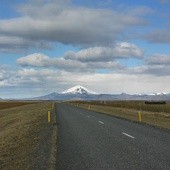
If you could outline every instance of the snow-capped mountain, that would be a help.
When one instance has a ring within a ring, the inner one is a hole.
[[[97,94],[97,93],[90,90],[82,86],[78,85],[77,85],[73,87],[68,89],[69,90],[66,90],[60,93],[63,94],[94,94],[92,95],[96,94]]]
[[[96,100],[100,94],[99,94],[88,89],[82,86],[78,85],[76,86],[75,86],[69,89],[59,93],[53,93],[46,95],[34,98],[32,99],[35,100]]]
[[[102,101],[107,100],[165,100],[170,101],[170,93],[163,93],[145,94],[135,94],[133,95],[124,93],[120,94],[99,94],[88,89],[82,86],[78,85],[59,93],[53,93],[46,95],[38,97],[31,99],[32,100],[104,100]]]

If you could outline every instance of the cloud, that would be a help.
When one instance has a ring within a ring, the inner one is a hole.
[[[123,69],[124,67],[115,60],[120,59],[133,58],[142,59],[143,55],[143,51],[138,47],[136,45],[125,42],[121,43],[119,43],[112,47],[93,47],[85,49],[83,49],[77,52],[70,51],[65,53],[62,57],[58,58],[51,58],[43,54],[37,53],[36,53],[17,59],[17,63],[21,66],[24,67],[28,66],[33,67],[51,67],[62,70],[66,70],[72,72],[77,71],[84,72],[82,71],[91,72],[95,72],[96,69],[107,69],[111,70],[118,69]]]
[[[96,73],[83,73],[77,72],[73,74],[73,73],[62,71],[46,69],[36,69],[32,68],[26,69],[20,69],[15,72],[14,76],[10,78],[9,83],[11,83],[11,88],[16,90],[12,93],[16,93],[22,94],[26,96],[30,95],[35,96],[38,94],[42,95],[46,94],[53,92],[58,92],[66,89],[76,84],[80,84],[100,93],[120,93],[124,92],[129,93],[150,93],[155,92],[170,91],[169,84],[170,80],[170,76],[158,76],[142,74],[138,74],[134,75],[135,74],[121,73],[110,73],[106,74]],[[12,83],[17,82],[17,84],[12,84]],[[4,87],[1,87],[1,91],[2,89]],[[163,84],[163,89],[162,87]]]
[[[31,85],[32,88],[35,85],[41,85],[41,86],[45,85],[48,81],[48,80],[52,79],[52,77],[54,78],[53,79],[57,80],[59,79],[55,79],[60,76],[61,76],[61,72],[59,71],[54,70],[46,69],[37,70],[33,68],[28,68],[30,69],[19,69],[16,74],[17,74],[18,82],[18,83],[28,87]],[[56,76],[53,75],[58,75]]]
[[[158,0],[161,4],[165,4],[170,3],[170,0]]]
[[[65,70],[71,72],[95,72],[96,69],[120,69],[124,67],[114,61],[108,61],[104,63],[102,62],[90,62],[84,63],[80,61],[76,60],[72,60],[63,58],[50,58],[43,54],[36,53],[17,59],[17,62],[20,66],[25,67],[40,67],[40,68],[44,67],[48,68],[50,67],[55,68],[61,70]]]
[[[14,71],[10,66],[4,65],[0,65],[0,87],[5,87],[14,85],[14,82],[10,82],[8,81],[14,77]]]
[[[14,52],[16,53],[22,51],[28,50],[30,47],[36,49],[34,48],[39,49],[41,48],[48,49],[50,48],[50,44],[43,41],[40,42],[31,40],[30,39],[26,39],[22,37],[12,36],[5,35],[1,35],[0,38],[0,51],[3,52],[9,52],[13,53]]]
[[[164,76],[169,76],[170,70],[169,66],[161,65],[145,65],[141,66],[135,67],[132,69],[130,69],[126,71],[127,73],[135,75],[141,74],[146,75],[151,75],[163,77]]]
[[[10,75],[6,74],[6,71],[3,66],[0,65],[0,81],[2,81],[6,79],[6,78]]]
[[[72,72],[77,71],[88,71],[92,72],[93,71],[92,69],[87,67],[87,65],[78,61],[66,60],[63,58],[50,58],[47,56],[43,54],[36,53],[34,54],[33,54],[17,59],[17,63],[22,66],[25,67],[25,66],[38,67],[51,67],[63,70],[72,71]]]
[[[119,58],[136,58],[141,59],[143,55],[143,51],[138,47],[136,45],[125,42],[121,43],[119,43],[114,46],[116,47],[94,47],[86,49],[81,50],[77,52],[73,52],[71,51],[66,53],[64,57],[65,59],[78,60],[82,62],[88,62],[105,61],[112,61]]]
[[[147,62],[149,65],[169,65],[170,67],[170,54],[155,54],[149,58]]]
[[[52,1],[52,0],[45,3],[46,1],[35,2],[33,1],[18,8],[22,12],[20,17],[13,18],[9,19],[0,20],[0,37],[5,37],[7,43],[0,42],[0,49],[8,49],[12,48],[12,45],[16,46],[22,49],[24,43],[27,47],[40,47],[47,46],[51,43],[55,42],[59,42],[63,44],[81,45],[100,45],[112,43],[123,35],[126,30],[135,26],[141,26],[145,25],[145,20],[141,17],[139,13],[132,13],[125,11],[116,11],[104,9],[87,8],[73,5],[70,1]],[[18,43],[15,43],[15,39],[16,39]]]
[[[43,54],[34,54],[18,59],[23,64],[23,68],[13,69],[8,66],[0,65],[0,94],[3,94],[4,97],[9,95],[2,92],[6,91],[11,92],[10,97],[27,97],[38,96],[46,94],[53,92],[58,92],[66,89],[76,84],[80,84],[100,93],[120,93],[124,92],[129,93],[145,93],[160,92],[164,91],[169,92],[170,90],[169,86],[170,78],[170,71],[168,55],[162,54],[155,54],[149,57],[144,65],[132,68],[124,67],[116,62],[109,61],[105,62],[100,61],[96,62],[81,62],[76,60],[72,60],[61,58],[51,58]],[[73,62],[78,62],[82,64],[84,68],[86,67],[86,71],[80,70],[82,66],[78,64],[68,66],[68,61]],[[87,71],[87,70],[106,69],[106,68],[112,70],[109,72]],[[74,67],[79,70],[73,71]],[[111,71],[117,68],[117,71]],[[66,68],[70,66],[70,69]],[[61,62],[57,64],[60,60]],[[65,69],[63,65],[65,65]]]
[[[170,32],[169,30],[170,28],[165,29],[167,28],[163,29],[155,30],[151,30],[153,31],[144,36],[144,40],[145,39],[152,43],[163,43],[167,44],[165,43],[169,44],[170,42]]]
[[[144,65],[135,67],[133,68],[127,68],[126,72],[129,74],[137,75],[140,74],[146,75],[163,76],[170,76],[170,55],[164,54],[155,54],[151,56],[146,60]]]
[[[47,56],[43,54],[38,53],[34,53],[36,54],[33,54],[17,59],[17,63],[23,66],[29,66],[42,67],[46,66],[46,65],[50,58]]]

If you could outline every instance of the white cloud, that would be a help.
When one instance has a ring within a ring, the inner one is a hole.
[[[6,74],[6,71],[0,68],[0,81],[2,81],[8,77],[8,74]]]
[[[147,62],[148,64],[153,65],[169,65],[170,67],[170,54],[155,54],[149,58]]]
[[[13,69],[14,68],[9,67],[11,66],[5,65],[0,65],[0,87],[7,87],[15,85],[15,83],[9,80],[12,80],[13,78],[14,76],[15,78],[15,73]]]
[[[36,53],[17,59],[17,63],[21,66],[26,67],[26,66],[35,67],[50,67],[62,70],[64,70],[72,72],[93,72],[97,69],[121,69],[124,67],[114,61],[100,62],[83,62],[76,60],[67,59],[63,58],[50,58],[47,56],[42,54]]]
[[[60,91],[65,90],[65,89],[74,85],[79,84],[83,85],[100,93],[120,93],[124,92],[133,94],[136,93],[148,93],[155,92],[170,91],[169,84],[170,80],[170,76],[163,76],[159,77],[152,75],[141,74],[137,75],[132,75],[124,73],[119,73],[121,74],[115,73],[104,74],[96,73],[74,73],[74,74],[69,72],[52,70],[46,69],[37,70],[35,69],[22,69],[17,72],[16,73],[15,79],[17,79],[18,85],[19,88],[20,86],[20,91],[27,89],[34,89],[38,88],[42,89],[42,93],[43,93],[43,89],[49,92],[51,89],[51,92],[56,91]]]
[[[11,50],[12,51],[16,51],[19,46],[19,49],[22,45],[23,48],[28,48],[26,47],[30,45],[30,41],[29,43],[28,41],[18,37],[13,37],[1,35],[0,38],[0,51],[3,52],[7,52]]]
[[[21,66],[26,67],[24,66],[39,67],[51,67],[72,72],[77,71],[84,72],[82,71],[89,72],[93,72],[97,69],[108,69],[112,70],[117,69],[123,69],[124,67],[116,61],[116,59],[133,58],[141,59],[143,55],[143,51],[138,47],[136,45],[124,42],[125,43],[119,43],[112,47],[96,47],[84,49],[77,52],[75,52],[71,51],[64,54],[63,57],[57,58],[51,58],[43,54],[36,53],[17,59],[17,63]]]
[[[32,66],[41,67],[46,66],[47,63],[50,58],[47,56],[43,54],[38,53],[34,53],[36,54],[33,54],[17,59],[17,63],[23,66]]]
[[[146,75],[161,76],[159,77],[169,76],[170,70],[169,66],[161,65],[145,65],[141,66],[135,67],[134,68],[126,70],[127,73],[135,75],[141,74]]]
[[[17,62],[20,66],[25,67],[29,66],[32,67],[40,67],[38,68],[47,67],[45,68],[50,67],[55,68],[61,70],[65,70],[71,72],[95,72],[96,69],[108,69],[112,70],[117,69],[123,69],[124,67],[120,64],[115,61],[99,61],[93,62],[93,60],[91,61],[86,62],[82,62],[78,60],[67,59],[60,57],[62,58],[51,58],[43,54],[37,53],[36,53],[17,59]]]
[[[114,10],[75,6],[71,0],[32,0],[27,3],[17,8],[22,13],[19,17],[8,19],[0,19],[0,52],[10,52],[22,50],[28,50],[29,48],[40,49],[49,48],[54,43],[71,44],[81,48],[78,52],[70,51],[59,58],[52,58],[43,54],[36,53],[17,59],[18,66],[22,66],[19,70],[0,65],[0,93],[4,89],[18,95],[32,95],[36,96],[40,94],[63,90],[73,85],[80,84],[86,86],[91,89],[103,93],[119,93],[123,92],[130,93],[146,93],[166,91],[170,91],[169,85],[170,83],[170,56],[166,54],[155,54],[149,57],[144,65],[129,68],[118,63],[118,61],[128,59],[143,59],[144,52],[141,48],[134,44],[125,42],[115,44],[115,42],[122,41],[128,41],[127,38],[132,32],[134,34],[146,25],[145,15],[153,11],[148,7],[129,7],[122,6],[122,10],[118,11]],[[144,38],[153,43],[170,43],[169,26],[162,29],[153,30],[147,35]],[[164,2],[169,0],[159,0]],[[145,29],[150,30],[150,26]],[[137,25],[137,31],[135,29]]]
[[[115,46],[111,47],[94,47],[86,49],[81,50],[77,52],[73,52],[71,51],[66,53],[64,57],[64,58],[68,59],[77,60],[84,62],[89,62],[89,61],[93,62],[100,61],[112,61],[119,58],[136,58],[141,59],[143,55],[143,51],[138,47],[136,45],[125,42],[121,43],[117,43]]]
[[[133,94],[136,93],[144,93],[161,92],[163,91],[170,92],[170,88],[169,85],[170,81],[170,77],[167,70],[167,74],[162,74],[160,77],[154,74],[150,74],[150,70],[148,71],[146,67],[143,66],[143,71],[141,66],[138,71],[137,68],[129,73],[127,69],[121,73],[103,73],[73,72],[63,71],[44,68],[40,69],[32,68],[27,68],[16,70],[11,70],[10,68],[6,68],[6,72],[3,74],[7,74],[8,76],[0,80],[0,92],[8,91],[12,93],[11,96],[14,95],[13,97],[22,97],[20,96],[28,97],[42,95],[47,94],[53,92],[59,92],[64,90],[74,85],[80,84],[84,86],[100,93],[120,93],[124,92]],[[4,72],[0,71],[1,75],[1,79],[3,73]],[[3,92],[3,96],[5,95]]]
[[[78,61],[66,60],[63,58],[50,58],[47,56],[43,54],[42,54],[37,53],[33,54],[17,59],[17,63],[22,66],[25,67],[25,66],[38,67],[51,67],[63,70],[72,71],[72,72],[77,71],[93,71],[93,68],[89,68],[85,63],[82,63]]]
[[[165,76],[170,76],[170,55],[164,54],[155,54],[151,56],[146,60],[144,65],[139,66],[131,68],[126,69],[126,73],[136,75],[141,74],[145,75],[162,76],[162,77]]]
[[[143,26],[146,22],[140,17],[141,13],[132,13],[125,11],[116,11],[103,9],[87,8],[78,6],[74,6],[70,1],[70,3],[58,1],[49,1],[46,4],[45,1],[41,1],[41,3],[35,3],[33,0],[32,2],[19,7],[19,9],[23,12],[21,17],[11,18],[13,19],[0,20],[0,37],[5,37],[6,43],[0,43],[0,49],[9,47],[8,49],[12,48],[12,44],[17,45],[18,49],[23,47],[22,43],[23,44],[27,45],[27,47],[43,47],[48,45],[53,42],[59,42],[65,44],[82,45],[107,44],[112,43],[119,37],[128,29],[135,26]],[[14,39],[17,39],[18,43],[14,43]],[[22,41],[26,42],[21,43]]]
[[[152,43],[162,43],[169,44],[170,42],[170,29],[169,27],[167,28],[160,29],[154,30],[151,31],[153,32],[150,32],[144,36],[145,39]]]

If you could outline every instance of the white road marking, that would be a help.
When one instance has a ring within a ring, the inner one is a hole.
[[[104,124],[104,122],[100,121],[98,121],[99,123]]]
[[[81,112],[80,114],[82,114]]]
[[[122,132],[122,134],[126,136],[134,139],[134,137],[126,133]]]
[[[91,116],[86,116],[89,118]]]

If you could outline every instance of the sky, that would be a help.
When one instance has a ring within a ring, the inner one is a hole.
[[[129,0],[30,0],[0,0],[0,98],[26,98],[44,95],[54,92],[60,92],[76,85],[81,85],[94,91],[100,93],[106,93],[117,94],[121,93],[136,94],[145,94],[165,92],[170,93],[170,0],[147,0],[143,1]]]

